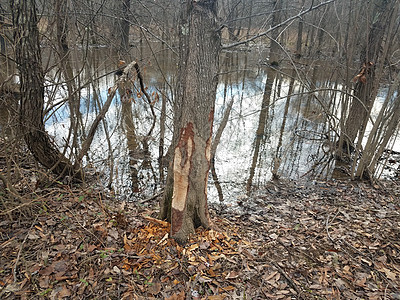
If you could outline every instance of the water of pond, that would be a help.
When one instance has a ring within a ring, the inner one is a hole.
[[[326,154],[324,147],[328,146],[332,138],[327,127],[328,123],[317,100],[308,95],[300,97],[303,91],[299,81],[291,81],[290,70],[283,70],[274,82],[264,133],[261,139],[259,157],[254,173],[253,186],[261,186],[271,179],[273,167],[278,155],[280,163],[278,174],[282,177],[296,179],[302,178],[314,180],[316,176],[331,177],[333,162]],[[222,53],[221,62],[221,72],[216,101],[214,133],[219,126],[229,101],[234,100],[230,117],[217,149],[215,160],[215,166],[225,199],[229,201],[246,195],[246,183],[250,174],[262,100],[268,71],[263,62],[266,56],[263,51]],[[112,186],[116,194],[121,198],[133,201],[138,198],[145,198],[160,189],[158,164],[161,100],[155,103],[157,122],[152,138],[147,140],[149,153],[136,148],[132,149],[129,138],[133,131],[139,143],[144,138],[151,125],[152,119],[148,104],[134,93],[133,101],[124,104],[117,94],[107,113],[105,120],[98,129],[85,163],[100,174],[100,178],[106,185],[112,175]],[[84,86],[80,91],[80,106],[83,126],[87,132],[101,105],[106,100],[109,88],[114,84],[116,77],[113,72],[119,57],[107,48],[92,49],[85,53],[78,51],[74,53],[73,62],[79,85]],[[178,63],[173,55],[158,55],[146,57],[143,53],[151,53],[142,49],[137,53],[131,53],[131,57],[136,57],[143,69],[144,79],[150,93],[154,96],[158,94],[160,99],[164,96],[167,100],[166,141],[163,152],[166,153],[172,134],[172,103],[170,98]],[[70,125],[69,109],[67,105],[60,105],[46,118],[46,130],[53,136],[60,147],[64,147]],[[47,94],[47,105],[53,104],[67,96],[67,89],[51,82],[57,83],[59,74],[54,72],[48,79]],[[219,199],[210,174],[209,185],[209,201],[215,201]],[[326,80],[329,75],[324,68],[324,75],[317,74],[319,79]],[[287,115],[283,132],[282,127],[285,111],[287,107]],[[139,183],[132,182],[133,175],[139,179]],[[285,107],[289,94],[293,95],[288,102],[289,106]],[[128,62],[132,58],[124,58]],[[165,84],[165,78],[169,83]]]

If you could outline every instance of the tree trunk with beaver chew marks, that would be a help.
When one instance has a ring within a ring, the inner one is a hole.
[[[180,31],[180,60],[176,101],[175,105],[174,134],[174,153],[173,162],[170,166],[167,181],[166,191],[161,204],[161,217],[167,219],[171,222],[171,236],[183,244],[198,226],[209,227],[209,217],[207,203],[207,185],[210,162],[213,123],[216,92],[218,80],[217,76],[220,48],[220,37],[216,22],[216,0],[193,0],[182,3],[182,15]]]

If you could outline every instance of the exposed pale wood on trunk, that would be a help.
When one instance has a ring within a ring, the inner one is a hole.
[[[216,1],[202,0],[182,3],[181,33],[180,40],[180,63],[177,92],[175,101],[174,138],[174,163],[170,165],[165,195],[161,205],[161,215],[171,221],[171,234],[179,242],[185,242],[190,234],[194,232],[195,228],[201,226],[205,228],[209,227],[209,219],[207,203],[207,184],[211,155],[212,128],[213,124],[218,70],[218,62],[220,47],[220,36],[216,26]]]

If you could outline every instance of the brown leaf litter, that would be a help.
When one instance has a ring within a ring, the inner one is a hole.
[[[308,183],[280,181],[271,183],[252,197],[238,201],[238,206],[224,208],[212,204],[213,227],[207,230],[200,228],[185,246],[179,246],[169,235],[171,225],[156,218],[157,204],[155,199],[153,207],[143,208],[132,203],[120,202],[98,190],[92,189],[84,191],[61,185],[56,189],[49,190],[43,189],[37,201],[32,201],[34,213],[25,216],[15,210],[12,221],[9,214],[2,214],[0,221],[0,299],[166,299],[170,300],[199,299],[400,299],[400,226],[399,183],[388,182],[374,188],[362,183],[338,182],[320,182]]]

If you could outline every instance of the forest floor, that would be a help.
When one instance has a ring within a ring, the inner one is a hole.
[[[381,182],[375,187],[362,182],[336,181],[327,182],[317,181],[307,183],[282,180],[271,182],[251,197],[239,199],[230,205],[211,204],[212,229],[199,229],[185,246],[179,246],[169,236],[169,224],[156,219],[158,208],[158,198],[132,203],[118,201],[98,188],[74,188],[60,183],[50,188],[38,188],[18,206],[11,206],[4,196],[0,221],[0,299],[166,299],[170,300],[201,299],[400,299],[400,182]]]

